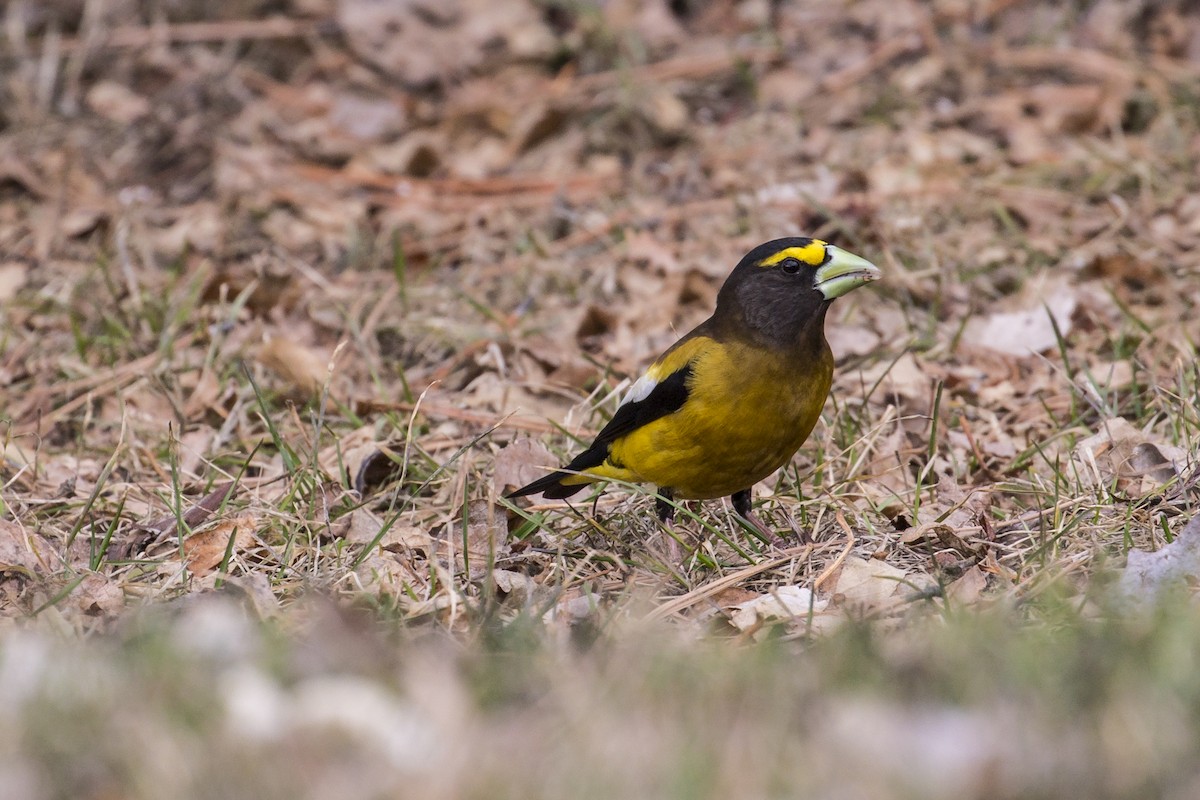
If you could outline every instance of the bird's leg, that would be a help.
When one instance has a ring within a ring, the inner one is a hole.
[[[751,487],[732,494],[731,499],[735,512],[745,520],[768,542],[774,543],[781,540],[779,534],[765,526],[752,511],[752,492]],[[809,543],[811,540],[806,531],[801,531],[800,535],[802,543]]]
[[[656,497],[656,512],[660,521],[667,525],[671,523],[673,519],[675,508],[671,501],[673,498],[673,493],[671,489],[667,488],[660,488]]]

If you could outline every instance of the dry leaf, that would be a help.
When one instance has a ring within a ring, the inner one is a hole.
[[[86,96],[86,102],[90,109],[99,115],[115,122],[125,125],[132,124],[150,113],[151,107],[149,100],[122,84],[108,80],[100,80],[89,89]]]
[[[370,63],[412,86],[422,86],[452,80],[477,67],[488,57],[507,52],[529,58],[545,57],[554,52],[556,41],[532,3],[523,1],[498,3],[488,0],[340,0],[337,5],[337,21],[351,48]]]
[[[509,570],[497,569],[492,571],[492,576],[496,589],[508,596],[509,601],[518,605],[524,605],[530,601],[539,588],[539,584],[534,579],[523,573]]]
[[[969,320],[962,334],[962,342],[1015,356],[1026,356],[1051,350],[1058,346],[1058,333],[1065,339],[1071,331],[1071,318],[1078,303],[1076,293],[1063,282],[1052,284],[1045,282],[1037,286],[1029,288],[1024,292],[1026,305],[1012,311],[999,311]]]
[[[926,402],[932,397],[933,381],[924,371],[912,353],[905,353],[893,362],[881,362],[861,371],[861,384],[870,387],[878,382],[882,390],[896,396],[912,401]]]
[[[242,575],[228,575],[224,577],[225,583],[241,590],[258,617],[263,620],[274,618],[280,613],[281,609],[279,601],[272,588],[270,579],[266,573],[252,571]]]
[[[263,344],[256,352],[256,359],[267,368],[272,370],[293,387],[300,394],[317,397],[321,392],[328,374],[329,358],[291,339],[283,337],[275,337]]]
[[[547,471],[558,467],[558,460],[540,440],[524,438],[512,442],[497,453],[494,461],[493,486],[498,495],[523,486],[545,475]]]
[[[784,585],[750,600],[739,603],[733,607],[729,622],[742,631],[750,630],[759,626],[762,622],[773,619],[790,619],[824,611],[829,600],[815,598],[810,588],[794,585]]]
[[[423,592],[428,576],[418,574],[410,568],[408,559],[401,559],[390,553],[380,555],[374,554],[367,557],[355,572],[362,590],[373,594],[386,593],[399,599],[406,597],[411,587],[420,587]]]
[[[194,534],[186,539],[183,544],[184,555],[187,566],[196,576],[203,576],[213,571],[223,560],[232,540],[231,552],[236,554],[250,546],[254,541],[254,534],[258,526],[258,520],[252,515],[246,514],[219,523],[208,529]]]
[[[1120,416],[1103,421],[1100,431],[1077,444],[1072,456],[1076,471],[1086,483],[1096,486],[1108,486],[1115,480],[1117,488],[1135,497],[1145,496],[1176,477],[1187,458],[1187,452],[1181,448],[1158,441],[1151,441],[1148,435]]]
[[[510,548],[507,515],[500,509],[483,498],[469,502],[466,530],[465,557],[470,569],[470,580],[479,580],[497,559],[507,554]],[[449,553],[453,553],[456,569],[461,569],[464,565],[462,518],[458,518],[438,537],[437,554],[444,563]]]
[[[965,572],[946,589],[946,596],[960,605],[968,605],[978,601],[987,585],[987,575],[979,565],[974,565]]]
[[[602,606],[602,599],[600,595],[589,592],[573,592],[565,594],[553,607],[544,613],[543,618],[544,623],[548,625],[572,625],[590,617]]]
[[[35,574],[57,569],[61,566],[61,559],[42,537],[28,532],[21,526],[11,521],[0,519],[0,573],[9,572],[16,572],[25,577],[31,577]]]
[[[945,546],[956,550],[965,555],[979,553],[987,546],[985,542],[968,540],[979,537],[982,531],[981,518],[986,512],[991,503],[991,494],[982,487],[972,487],[970,491],[960,487],[949,473],[941,473],[938,478],[936,501],[933,505],[923,504],[918,513],[917,525],[904,532],[900,540],[904,543],[911,543],[933,535]]]
[[[1117,587],[1118,594],[1128,603],[1135,606],[1143,606],[1151,602],[1163,591],[1175,585],[1185,582],[1193,586],[1200,582],[1200,516],[1196,516],[1181,530],[1173,542],[1154,552],[1133,549],[1129,551],[1127,564],[1120,577]]]
[[[124,592],[112,578],[99,573],[90,573],[85,576],[69,595],[68,602],[73,608],[88,616],[109,616],[121,610],[125,604]]]
[[[16,261],[0,262],[0,301],[8,300],[14,296],[24,285],[27,279],[29,268],[26,264]]]
[[[849,556],[845,560],[841,568],[833,594],[839,605],[860,610],[869,610],[883,605],[897,593],[907,575],[906,571],[882,561],[874,559],[868,561],[854,556]]]

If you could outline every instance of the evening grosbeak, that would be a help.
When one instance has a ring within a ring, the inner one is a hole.
[[[751,487],[787,463],[813,430],[831,386],[834,359],[824,334],[824,319],[833,300],[881,276],[880,270],[865,259],[818,239],[794,237],[772,240],[752,249],[736,266],[719,291],[714,314],[664,352],[626,392],[618,409],[589,447],[562,468],[508,494],[509,499],[539,493],[550,500],[570,497],[592,482],[608,480],[654,483],[658,488],[657,512],[667,522],[673,515],[672,499],[706,499],[730,495],[735,511],[764,535],[774,537],[751,512]]]

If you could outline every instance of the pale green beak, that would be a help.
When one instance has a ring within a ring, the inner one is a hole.
[[[878,279],[882,276],[881,270],[869,261],[832,245],[826,245],[830,259],[816,270],[814,287],[820,291],[828,301],[842,296],[860,286]]]

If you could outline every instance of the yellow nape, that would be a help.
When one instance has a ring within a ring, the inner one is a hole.
[[[820,266],[825,260],[827,243],[821,240],[814,239],[809,244],[802,247],[789,247],[781,250],[757,263],[761,267],[772,267],[788,258],[794,258],[803,263],[813,266]]]

